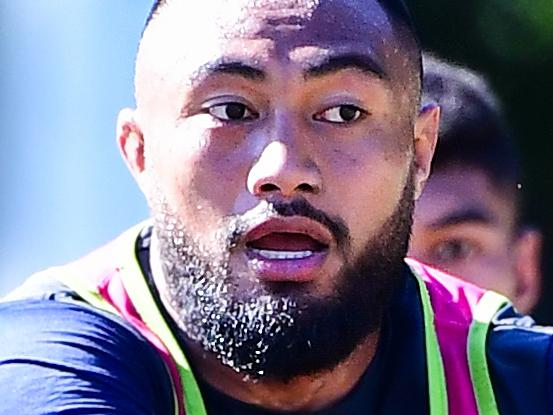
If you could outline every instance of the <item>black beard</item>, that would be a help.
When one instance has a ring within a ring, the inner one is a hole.
[[[208,252],[189,235],[180,221],[163,206],[156,211],[154,227],[159,243],[161,261],[168,289],[162,295],[179,317],[176,322],[183,335],[200,345],[227,366],[251,379],[268,378],[281,381],[288,381],[298,376],[309,375],[332,369],[347,358],[368,335],[378,330],[392,295],[402,280],[403,260],[407,252],[414,205],[412,180],[410,179],[394,212],[357,258],[348,258],[349,248],[347,230],[339,220],[333,219],[314,209],[305,200],[295,204],[270,204],[265,214],[288,216],[303,215],[322,222],[330,228],[341,245],[347,264],[337,276],[335,290],[331,296],[323,298],[305,294],[295,283],[258,284],[255,289],[241,290],[238,285],[241,276],[234,273],[230,265],[230,251],[245,228],[246,221],[238,217],[227,218],[222,226],[218,252]],[[371,214],[368,206],[366,214]]]

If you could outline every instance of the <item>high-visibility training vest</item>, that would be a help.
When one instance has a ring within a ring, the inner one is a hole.
[[[423,314],[430,415],[499,415],[488,369],[486,354],[486,338],[492,318],[508,301],[505,297],[490,291],[486,291],[437,271],[413,260],[405,260],[417,279]],[[117,315],[137,329],[158,351],[164,362],[171,377],[176,415],[205,415],[206,411],[199,388],[185,356],[178,342],[157,306],[138,261],[136,246],[140,232],[148,225],[144,222],[132,228],[107,245],[72,263],[42,271],[64,284],[91,305]]]

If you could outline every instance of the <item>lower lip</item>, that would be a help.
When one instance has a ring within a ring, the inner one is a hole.
[[[257,274],[259,279],[268,282],[310,282],[316,279],[321,273],[322,267],[328,254],[327,250],[318,252],[314,252],[311,256],[299,259],[269,259],[262,256],[251,250],[247,250],[247,254],[249,267]]]

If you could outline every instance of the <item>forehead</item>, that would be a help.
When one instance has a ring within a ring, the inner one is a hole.
[[[408,66],[408,54],[404,51],[389,16],[375,0],[205,0],[190,6],[190,2],[182,0],[173,0],[163,7],[147,28],[141,43],[137,64],[137,78],[143,73],[150,76],[167,77],[167,72],[176,71],[182,77],[196,67],[229,55],[233,58],[244,57],[257,60],[261,63],[274,59],[286,62],[299,63],[303,60],[316,59],[321,55],[338,52],[354,52],[370,55],[372,59],[379,62],[391,79],[401,78],[402,69]]]
[[[479,217],[493,225],[510,227],[514,224],[516,217],[516,203],[495,187],[484,171],[464,166],[452,166],[432,173],[423,192],[416,205],[415,215],[418,222],[428,227],[435,227],[442,223],[448,224],[448,218],[454,218],[458,217],[467,218]]]
[[[314,31],[309,35],[326,37],[336,35],[333,31],[337,29],[341,32],[340,38],[365,38],[368,32],[375,28],[386,29],[390,22],[386,13],[376,1],[372,0],[361,1],[357,0],[206,0],[194,3],[193,8],[187,0],[170,0],[160,10],[152,25],[156,27],[155,20],[159,20],[166,29],[178,26],[195,30],[199,33],[225,37],[245,37],[258,36],[276,29],[282,31],[297,29]]]

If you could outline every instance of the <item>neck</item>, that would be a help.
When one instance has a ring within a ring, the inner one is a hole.
[[[329,406],[338,401],[350,392],[368,367],[375,355],[379,338],[379,332],[375,332],[366,337],[346,359],[331,370],[327,370],[307,376],[299,376],[290,380],[282,381],[267,379],[251,380],[222,364],[210,353],[205,351],[202,347],[181,334],[181,339],[186,346],[187,356],[196,374],[213,387],[234,399],[275,411],[315,411]],[[153,280],[160,294],[163,305],[171,317],[177,321],[177,314],[170,305],[165,296],[166,284],[158,252],[159,245],[156,237],[153,234],[150,250],[150,264]]]
[[[279,381],[268,379],[252,381],[224,366],[210,354],[206,352],[198,345],[187,342],[187,354],[197,374],[214,388],[235,399],[274,411],[316,411],[327,407],[338,401],[349,393],[357,383],[373,359],[377,348],[379,333],[373,333],[366,338],[352,353],[346,360],[330,370],[307,376],[300,376],[287,381]]]

